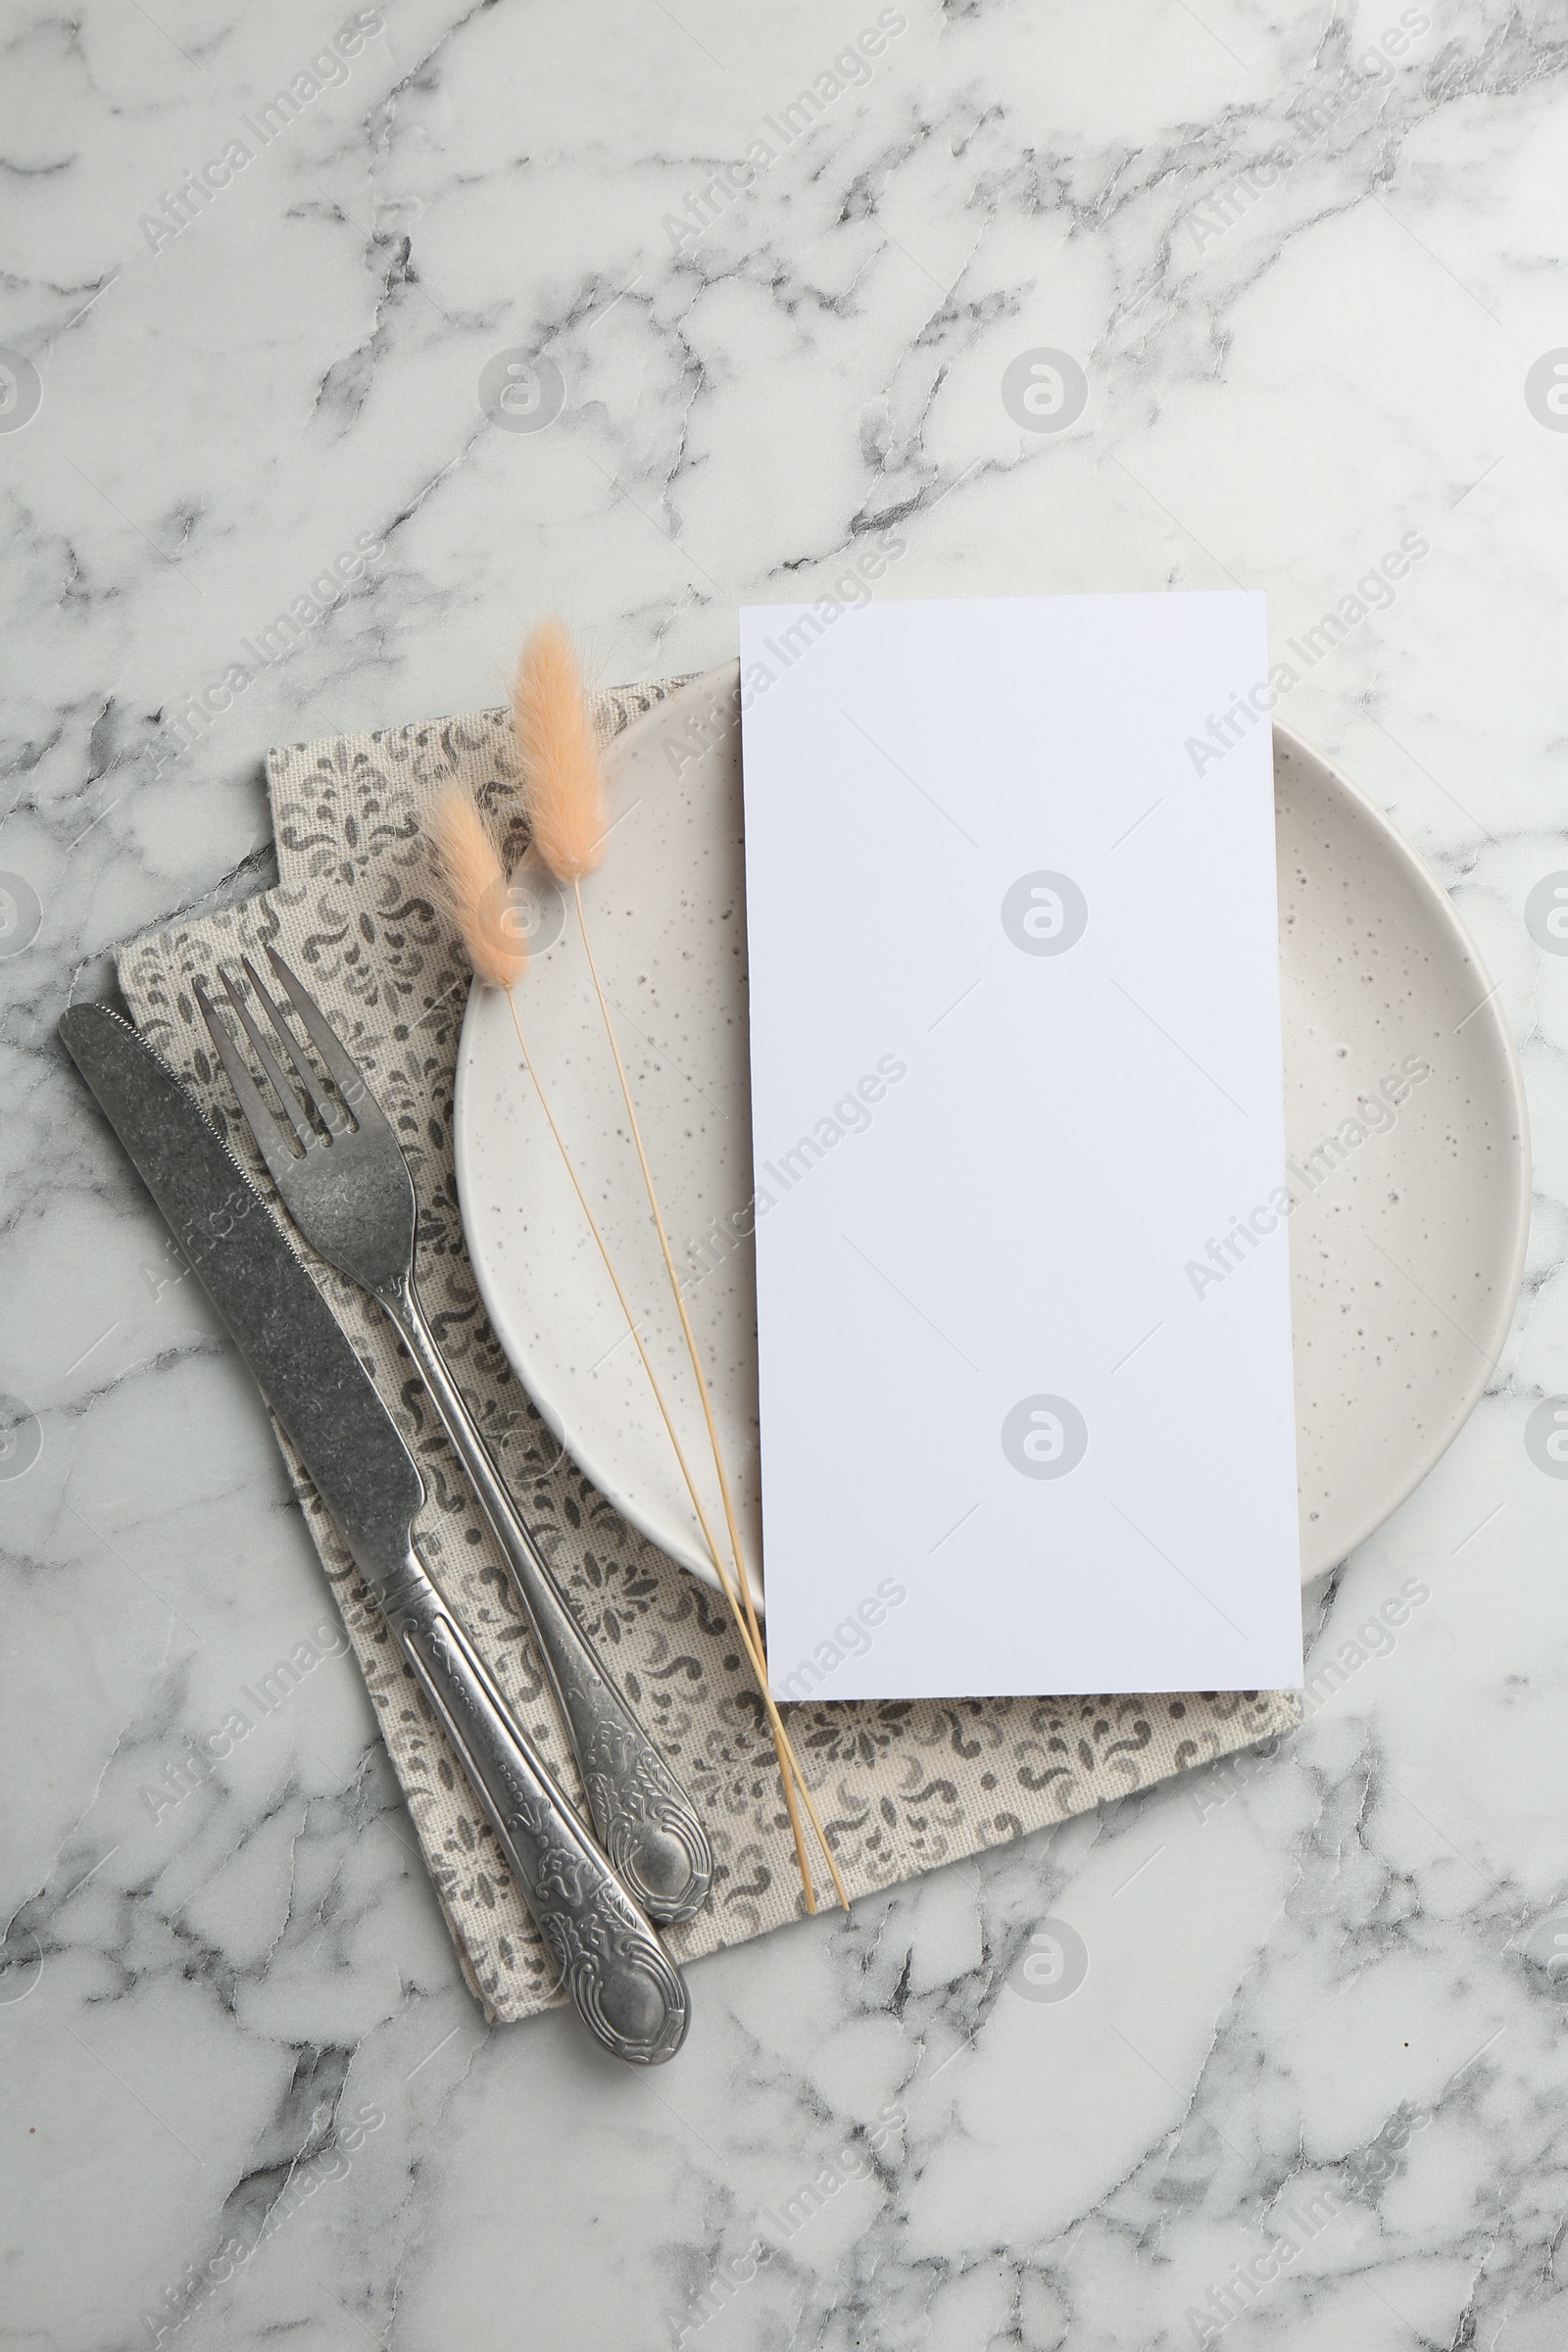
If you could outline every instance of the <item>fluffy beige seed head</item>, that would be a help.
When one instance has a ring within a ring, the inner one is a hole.
[[[455,783],[444,792],[426,828],[436,854],[437,894],[444,910],[458,930],[474,972],[481,981],[496,989],[511,990],[527,966],[527,945],[520,928],[514,922],[507,878],[492,831],[469,792]]]
[[[599,748],[590,717],[580,668],[571,638],[562,622],[550,618],[529,635],[519,659],[513,698],[524,800],[535,845],[548,867],[560,882],[575,882],[594,870],[603,859],[610,823],[608,799]]]

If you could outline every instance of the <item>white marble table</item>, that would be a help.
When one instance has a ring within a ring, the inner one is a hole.
[[[25,2350],[224,2344],[979,2347],[1561,2345],[1568,2008],[1545,1964],[1568,1892],[1568,1489],[1526,1451],[1531,1407],[1568,1386],[1568,961],[1525,903],[1567,860],[1562,693],[1568,404],[1544,356],[1567,346],[1568,25],[1548,6],[1308,9],[1268,0],[903,0],[903,5],[633,0],[472,10],[395,0],[329,50],[326,10],[92,0],[6,12],[0,473],[7,532],[0,995],[0,1387],[26,1409],[0,1472],[5,1618],[4,2328]],[[647,2081],[598,2062],[564,2016],[489,2034],[463,1988],[352,1669],[329,1657],[177,1805],[155,1812],[145,1788],[329,1614],[257,1398],[63,1061],[52,1031],[69,995],[108,993],[114,942],[269,871],[259,759],[270,743],[493,702],[523,622],[562,603],[611,680],[709,665],[733,652],[739,599],[827,592],[881,530],[903,543],[878,594],[1248,584],[1268,590],[1276,641],[1302,635],[1409,532],[1431,555],[1299,678],[1284,714],[1385,806],[1449,885],[1504,994],[1532,1092],[1540,1206],[1524,1303],[1493,1388],[1451,1454],[1307,1610],[1315,1653],[1347,1669],[1274,1759],[1167,1788],[700,1967],[688,2051]],[[1067,1999],[1026,1998],[1030,1932],[1050,1917],[1081,1938],[1089,1973]]]

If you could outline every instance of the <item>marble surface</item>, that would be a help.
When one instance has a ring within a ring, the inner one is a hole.
[[[1560,5],[1299,8],[1275,0],[906,0],[904,7],[615,0],[572,10],[396,0],[330,48],[327,11],[44,1],[6,12],[0,97],[0,475],[6,517],[0,936],[0,1388],[17,1400],[0,1452],[4,1601],[3,2328],[19,2347],[466,2345],[950,2347],[1560,2345],[1568,2033],[1568,1774],[1562,1599],[1568,1504],[1546,1401],[1568,1388],[1568,960],[1552,925],[1567,756],[1561,713],[1568,427],[1561,186],[1568,156],[1568,28]],[[1286,715],[1388,808],[1451,889],[1501,988],[1531,1088],[1539,1208],[1524,1300],[1489,1396],[1426,1486],[1307,1604],[1318,1693],[1285,1746],[701,1965],[687,2052],[648,2080],[600,2064],[562,2015],[488,2035],[462,1987],[351,1667],[331,1652],[276,1705],[265,1678],[330,1615],[255,1396],[63,1063],[52,1026],[70,995],[107,993],[114,942],[269,873],[259,758],[270,742],[492,702],[523,623],[563,603],[610,680],[707,666],[733,653],[738,600],[827,593],[884,530],[904,543],[877,594],[1246,584],[1267,589],[1278,645],[1338,611],[1345,626],[1291,689]],[[159,1811],[142,1793],[194,1737],[242,1707],[255,1719],[219,1771]],[[1411,531],[1431,550],[1388,600],[1355,587]]]

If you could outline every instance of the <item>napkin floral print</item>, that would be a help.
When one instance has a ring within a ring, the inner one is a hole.
[[[457,1376],[479,1405],[486,1436],[584,1625],[702,1810],[717,1857],[712,1900],[667,1938],[681,1961],[766,1933],[805,1906],[766,1721],[721,1602],[629,1527],[564,1455],[514,1378],[486,1321],[465,1252],[453,1162],[453,1086],[467,969],[430,898],[420,821],[453,779],[468,784],[523,843],[509,714],[499,710],[276,750],[268,770],[280,874],[274,890],[222,912],[138,940],[120,956],[121,984],[139,1028],[188,1082],[269,1200],[273,1194],[221,1077],[212,1066],[190,982],[271,937],[327,1007],[400,1132],[419,1199],[421,1285]],[[815,1695],[790,1709],[791,1729],[853,1896],[1048,1825],[1290,1729],[1300,1702],[1288,1692],[829,1704]],[[515,2020],[555,2000],[554,1972],[458,1766],[285,1442],[279,1441],[354,1647],[467,1980],[492,2022]],[[537,1656],[481,1516],[390,1327],[359,1292],[318,1264],[312,1268],[418,1459],[430,1497],[417,1529],[427,1560],[526,1726],[570,1789],[575,1779]],[[681,680],[597,696],[595,722],[608,739]]]

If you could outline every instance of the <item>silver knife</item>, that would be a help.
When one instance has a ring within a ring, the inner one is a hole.
[[[598,2042],[620,2059],[647,2066],[667,2060],[680,2047],[689,2022],[688,1988],[651,1925],[561,1794],[417,1557],[411,1530],[425,1497],[419,1472],[345,1335],[261,1199],[180,1082],[129,1025],[104,1006],[70,1007],[59,1023],[62,1038],[297,1450],[388,1626],[455,1745],[575,2006]]]

